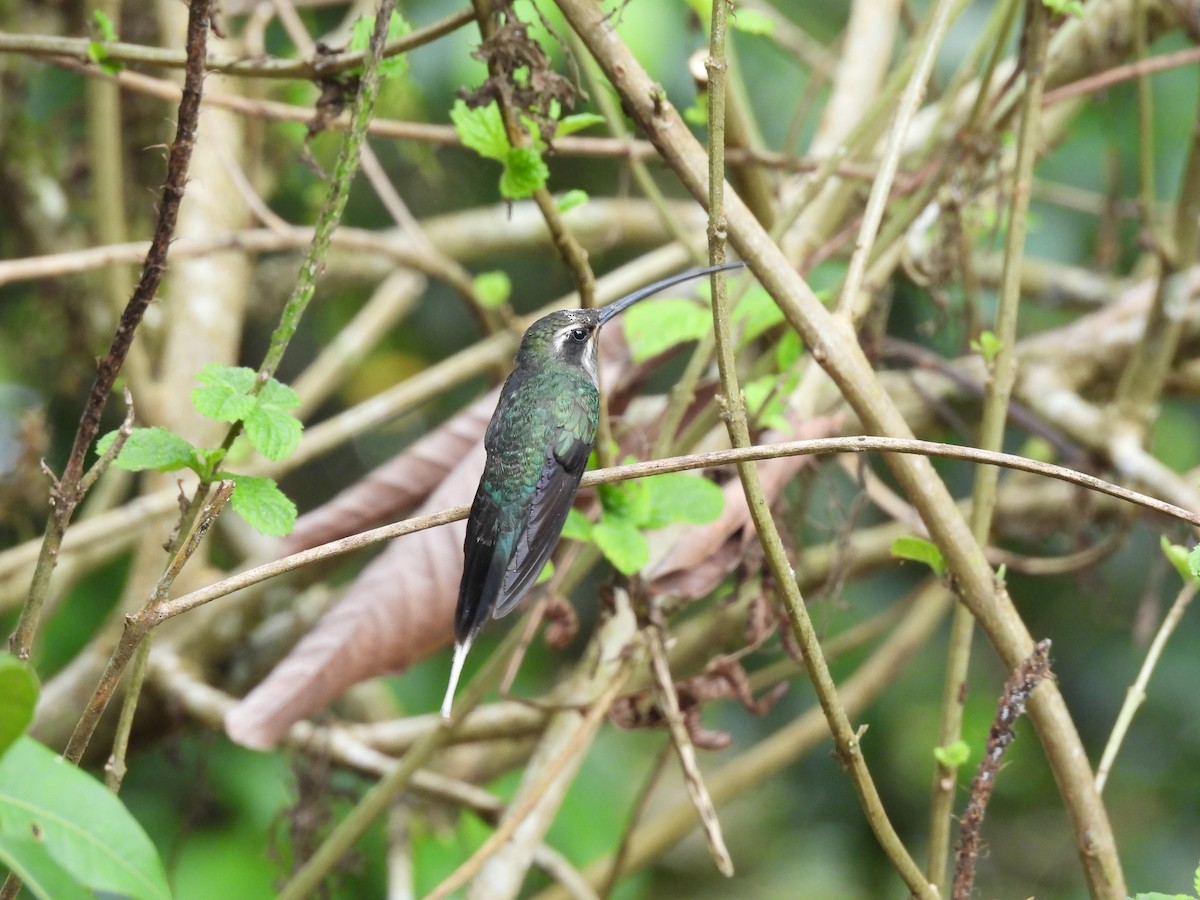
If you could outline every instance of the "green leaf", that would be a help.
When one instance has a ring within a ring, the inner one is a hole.
[[[561,536],[567,539],[584,542],[592,540],[592,522],[580,511],[573,507],[568,512]]]
[[[1159,892],[1141,892],[1133,896],[1133,900],[1193,900],[1193,898],[1180,894],[1166,894]]]
[[[557,207],[561,213],[565,213],[573,209],[581,206],[587,203],[589,199],[588,193],[580,189],[572,189],[563,194],[557,201]]]
[[[7,867],[33,895],[41,900],[94,900],[94,895],[79,882],[53,858],[40,841],[32,836],[0,833],[0,866]]]
[[[639,527],[650,515],[650,506],[649,489],[645,479],[611,483],[599,486],[598,492],[605,516],[611,515],[624,519]]]
[[[1189,570],[1194,578],[1200,579],[1200,544],[1197,544],[1190,552],[1188,556],[1188,564]]]
[[[654,476],[644,479],[648,498],[648,512],[642,521],[636,523],[645,529],[658,528],[678,522],[701,524],[712,522],[720,516],[724,505],[724,496],[721,487],[701,476],[681,472]]]
[[[265,477],[242,475],[220,472],[217,477],[234,480],[236,486],[231,499],[234,510],[249,524],[259,532],[271,536],[285,536],[295,527],[297,512],[295,505],[279,488],[273,479]]]
[[[913,536],[899,537],[894,541],[891,547],[891,555],[895,558],[923,563],[929,566],[940,577],[946,573],[946,563],[939,548],[931,542],[925,539]]]
[[[769,37],[774,35],[776,28],[775,21],[759,11],[740,7],[731,15],[729,22],[735,29],[747,34],[760,35]]]
[[[473,284],[476,296],[481,304],[486,308],[493,309],[501,307],[509,300],[512,290],[511,280],[506,272],[500,271],[482,272],[474,278]]]
[[[697,96],[695,100],[682,114],[685,121],[689,124],[701,127],[706,127],[708,119],[708,109],[706,104],[701,96]]]
[[[110,17],[102,10],[93,10],[92,18],[94,30],[99,39],[90,42],[87,51],[88,58],[97,64],[105,72],[111,75],[115,75],[121,72],[125,67],[123,63],[110,61],[105,43],[115,42],[119,40],[114,23]]]
[[[509,149],[505,159],[505,168],[500,180],[500,193],[504,198],[513,200],[526,198],[545,185],[549,177],[549,170],[538,152],[531,148],[514,147]]]
[[[511,148],[503,124],[499,108],[495,102],[487,106],[474,109],[469,109],[464,101],[458,100],[449,114],[455,129],[464,145],[484,157],[504,163]]]
[[[784,415],[787,407],[787,397],[795,388],[799,380],[799,375],[795,373],[787,376],[769,374],[747,383],[743,390],[748,414],[756,420],[760,425],[786,431],[790,426]]]
[[[548,560],[543,567],[536,580],[535,581],[535,585],[539,585],[550,580],[553,576],[555,569],[553,562]]]
[[[592,529],[593,539],[608,560],[621,572],[626,575],[632,575],[648,563],[650,555],[649,546],[645,538],[633,524],[623,517],[606,514]]]
[[[196,463],[196,448],[183,438],[164,428],[156,427],[133,429],[113,464],[118,468],[128,471],[154,470],[164,472],[194,467]],[[99,455],[106,453],[112,446],[118,434],[114,431],[105,435],[97,442],[96,450]]]
[[[195,448],[195,460],[197,468],[197,472],[204,481],[211,481],[216,468],[226,458],[226,451],[222,448]]]
[[[992,365],[997,355],[1003,347],[1003,342],[995,336],[993,332],[984,330],[978,338],[970,341],[970,348],[980,355],[988,366]]]
[[[254,447],[264,456],[273,461],[283,460],[295,450],[299,443],[303,427],[301,422],[289,412],[275,406],[258,404],[248,414],[244,419],[246,436]]]
[[[1176,569],[1186,585],[1197,579],[1189,566],[1190,554],[1185,547],[1172,543],[1165,535],[1160,537],[1160,547],[1165,557]]]
[[[27,665],[12,655],[0,655],[0,757],[4,754],[25,731],[32,721],[39,690],[36,677]]]
[[[781,372],[790,368],[798,362],[803,351],[803,345],[798,332],[789,330],[784,332],[777,345],[775,351],[776,365]]]
[[[1197,897],[1200,897],[1200,867],[1198,867],[1194,873],[1193,878],[1193,890]]]
[[[299,406],[301,402],[300,396],[293,388],[280,382],[274,378],[270,378],[263,386],[256,396],[260,405],[267,405],[277,407],[281,409],[293,409]]]
[[[603,116],[593,113],[581,113],[567,116],[558,121],[555,133],[555,138],[566,136],[578,132],[605,121]]]
[[[368,48],[375,26],[376,16],[366,16],[358,19],[354,24],[349,50],[355,52],[365,52]],[[393,56],[382,58],[379,63],[379,73],[383,78],[401,74],[406,70],[407,62],[405,56],[397,54]],[[398,12],[392,11],[385,43],[390,44],[411,32],[412,28]],[[362,72],[361,67],[357,67],[354,71]]]
[[[192,390],[192,403],[203,416],[230,424],[242,420],[257,404],[257,399],[249,395],[256,381],[256,373],[251,369],[244,367],[232,367],[214,363],[207,366],[198,374],[197,379],[202,386]]]
[[[966,741],[960,739],[950,744],[933,748],[933,754],[937,762],[946,768],[957,768],[965,764],[970,759],[970,748]]]
[[[706,308],[694,302],[677,298],[664,298],[645,301],[632,307],[622,314],[624,330],[634,362],[644,362],[682,343],[699,339],[711,329],[711,314]]]
[[[749,290],[734,310],[732,316],[733,323],[741,326],[741,345],[743,346],[784,321],[783,313],[765,290],[760,287],[756,287]]]
[[[163,867],[149,838],[118,798],[92,777],[68,763],[29,737],[22,737],[0,761],[0,835],[23,838],[36,835],[44,851],[76,879],[93,890],[149,900],[170,899],[170,892]]]
[[[106,42],[115,42],[119,40],[115,25],[111,17],[103,10],[97,9],[92,12],[93,25],[100,40]]]

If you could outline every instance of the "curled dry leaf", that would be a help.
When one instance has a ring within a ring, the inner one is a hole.
[[[740,662],[735,657],[719,656],[710,661],[703,673],[676,682],[676,690],[684,724],[694,747],[709,750],[725,749],[732,742],[728,733],[705,728],[702,721],[703,703],[733,697],[748,711],[759,716],[767,713],[787,689],[787,683],[782,681],[757,700],[752,695],[748,677]],[[667,720],[649,690],[635,695],[619,698],[610,711],[610,719],[619,727],[630,729],[664,727]]]
[[[577,636],[579,628],[578,616],[570,602],[559,594],[554,594],[549,598],[544,611],[546,626],[545,639],[546,645],[553,649],[565,649]]]
[[[465,520],[456,523],[412,534],[396,541],[366,567],[339,601],[277,666],[226,718],[226,731],[235,742],[259,749],[272,747],[293,723],[326,705],[355,683],[376,675],[402,670],[452,641],[454,607],[462,567]],[[485,452],[481,441],[454,468],[420,508],[421,514],[470,502],[483,467]]]
[[[358,532],[409,513],[430,494],[469,451],[481,441],[499,394],[498,388],[477,401],[398,455],[376,468],[328,502],[301,517],[292,533],[284,539],[281,555],[296,553]]]

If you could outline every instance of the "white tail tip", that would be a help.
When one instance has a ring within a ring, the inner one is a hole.
[[[454,696],[464,663],[471,645],[471,638],[463,642],[456,642],[454,653],[450,678],[441,708],[442,719],[449,719],[451,715],[451,710]]]

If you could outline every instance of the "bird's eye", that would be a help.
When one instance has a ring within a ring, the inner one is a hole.
[[[589,336],[589,331],[584,328],[575,328],[570,333],[570,337],[574,342],[583,343],[587,341]]]

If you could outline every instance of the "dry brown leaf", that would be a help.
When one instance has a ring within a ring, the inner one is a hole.
[[[481,441],[498,398],[498,388],[472,404],[398,455],[376,468],[328,502],[300,517],[293,532],[284,539],[281,556],[296,553],[364,530],[377,524],[404,516],[425,499],[472,448]]]
[[[380,674],[401,670],[452,642],[453,616],[462,566],[465,520],[448,525],[399,538],[365,568],[340,600],[274,669],[226,718],[226,731],[235,742],[258,749],[271,748],[295,722],[328,704],[353,684]],[[431,512],[470,502],[483,468],[485,452],[481,441],[455,466],[418,512]]]

